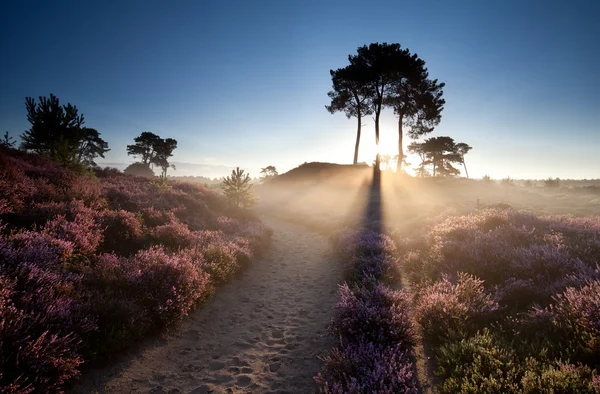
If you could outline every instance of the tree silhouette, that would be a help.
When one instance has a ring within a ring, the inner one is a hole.
[[[238,207],[248,207],[254,205],[257,201],[256,197],[253,195],[252,190],[251,179],[249,175],[244,173],[244,170],[240,170],[238,166],[236,169],[232,171],[231,175],[225,178],[222,183],[221,186],[224,192],[225,197],[232,203]]]
[[[96,157],[103,157],[108,150],[108,144],[100,137],[100,133],[94,129],[83,127],[84,121],[84,116],[79,114],[77,107],[69,104],[61,106],[58,98],[52,94],[47,98],[40,95],[38,104],[32,97],[26,97],[27,118],[32,127],[21,135],[23,149],[50,156],[63,165],[75,165],[80,164],[93,165]]]
[[[427,153],[425,149],[424,143],[412,142],[408,147],[408,151],[418,155],[421,161],[419,165],[416,169],[417,176],[424,177],[429,176],[430,174],[426,166],[432,163],[427,159]]]
[[[261,179],[264,180],[278,176],[278,173],[275,166],[268,166],[266,167],[261,169]]]
[[[428,172],[425,166],[429,165],[433,165],[433,176],[455,176],[460,174],[460,171],[451,164],[456,163],[462,164],[464,160],[463,155],[471,149],[467,144],[461,143],[456,144],[451,137],[443,136],[430,138],[420,143],[413,143],[409,145],[409,151],[418,154],[421,159],[421,164],[417,169],[417,173],[422,176],[427,176]],[[466,149],[466,152],[461,154],[461,150]]]
[[[440,83],[436,80],[430,80],[428,71],[423,60],[418,58],[417,54],[411,55],[409,51],[406,49],[398,52],[394,65],[394,76],[388,96],[385,100],[385,104],[393,108],[395,114],[398,118],[398,157],[402,159],[397,161],[397,172],[401,170],[402,162],[404,157],[403,148],[403,128],[408,127],[408,135],[414,139],[433,131],[434,127],[439,124],[445,100],[442,98],[444,83]]]
[[[77,161],[89,166],[95,166],[94,157],[104,157],[105,152],[109,151],[108,144],[100,137],[100,133],[96,129],[84,127],[81,132],[83,136],[79,143],[77,150]]]
[[[154,173],[147,164],[139,162],[138,162],[130,164],[127,168],[125,168],[123,172],[129,174],[148,178],[152,178],[156,175]]]
[[[351,65],[335,70],[330,70],[330,74],[332,79],[332,90],[328,94],[331,100],[331,104],[325,106],[328,111],[333,114],[338,111],[345,113],[348,119],[355,117],[357,118],[357,131],[353,162],[355,166],[358,162],[358,156],[361,134],[362,122],[362,118],[372,114],[373,110],[369,103],[369,93],[368,86],[365,81],[366,75],[363,69],[356,65]]]
[[[380,128],[380,118],[384,103],[384,99],[394,79],[394,65],[399,58],[398,54],[400,50],[400,44],[373,43],[368,46],[362,46],[357,49],[357,54],[349,56],[350,65],[360,70],[364,75],[364,87],[368,95],[368,101],[375,116],[375,141],[377,146],[379,146]],[[376,168],[379,168],[380,158],[379,153],[376,157]]]
[[[464,160],[464,156],[472,149],[472,147],[465,143],[457,143],[456,146],[457,153],[459,154],[461,163],[462,163],[465,170],[466,178],[468,179],[469,177],[466,165]]]
[[[152,162],[155,155],[155,150],[157,145],[161,139],[158,135],[148,131],[144,131],[139,136],[134,139],[135,144],[131,145],[127,145],[127,154],[141,159],[141,162],[149,166]]]
[[[9,134],[7,130],[4,135],[2,140],[0,140],[0,146],[7,148],[15,148],[16,144],[16,142],[13,137],[9,136]]]
[[[177,141],[171,138],[163,139],[157,135],[148,131],[144,131],[138,137],[134,138],[135,145],[127,145],[127,154],[141,159],[141,163],[145,165],[150,169],[153,165],[161,168],[161,177],[166,177],[168,168],[172,168],[175,169],[175,166],[169,163],[168,159],[173,155],[173,150],[177,148]]]
[[[175,166],[169,163],[168,160],[173,154],[173,150],[177,148],[177,140],[170,138],[165,139],[160,139],[155,143],[154,150],[154,154],[150,162],[154,165],[159,166],[162,170],[161,177],[166,178],[168,168],[172,168],[175,169]]]

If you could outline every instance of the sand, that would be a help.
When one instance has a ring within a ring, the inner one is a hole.
[[[327,238],[303,227],[276,219],[263,217],[265,224],[274,230],[272,246],[265,257],[256,261],[241,275],[219,289],[214,298],[194,311],[168,339],[154,339],[104,369],[88,371],[72,390],[76,393],[313,393],[318,391],[313,379],[323,364],[317,357],[328,351],[335,343],[327,331],[337,297],[337,286],[343,280],[341,266],[332,256]]]

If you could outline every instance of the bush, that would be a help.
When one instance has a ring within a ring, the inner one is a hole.
[[[443,392],[471,393],[486,392],[494,393],[513,392],[547,393],[556,392],[592,392],[600,350],[600,272],[597,259],[600,254],[600,217],[580,218],[553,216],[542,217],[510,209],[500,210],[487,209],[468,215],[438,220],[412,241],[405,243],[407,250],[401,259],[402,272],[410,281],[414,296],[414,314],[424,337],[433,345],[443,379],[441,386]]]
[[[416,377],[409,352],[401,345],[380,348],[375,344],[367,341],[336,348],[332,350],[331,354],[320,359],[325,363],[322,371],[315,377],[315,381],[322,385],[322,392],[334,394],[391,393],[418,393]]]
[[[351,289],[347,284],[340,286],[339,293],[339,299],[331,325],[331,329],[335,336],[343,343],[371,342],[383,347],[395,345],[399,345],[406,349],[410,348],[414,341],[414,332],[410,316],[410,299],[404,292],[391,290],[383,285],[374,281],[367,285]]]
[[[425,338],[436,344],[465,337],[492,321],[499,309],[498,305],[489,294],[485,292],[482,281],[475,277],[464,273],[459,273],[457,283],[453,284],[446,278],[424,289],[418,294],[415,309],[415,318],[420,325]]]
[[[217,284],[227,279],[264,249],[268,243],[271,233],[249,212],[229,208],[223,197],[199,187],[178,186],[158,191],[147,179],[129,176],[113,170],[96,170],[97,177],[82,175],[60,167],[46,158],[17,151],[0,150],[0,393],[61,392],[68,381],[77,375],[81,362],[109,357],[112,352],[126,348],[145,335],[170,327],[182,319],[192,308],[211,294]]]
[[[442,345],[437,351],[438,373],[444,380],[442,386],[442,392],[451,394],[460,393],[500,393],[519,392],[520,369],[514,355],[508,347],[504,346],[496,340],[489,331],[485,329],[474,336]]]
[[[387,393],[396,392],[417,393],[417,385],[414,366],[410,354],[410,350],[414,342],[414,329],[409,315],[411,300],[404,291],[393,291],[378,280],[393,280],[397,278],[396,260],[393,256],[396,250],[395,246],[389,237],[366,229],[353,230],[347,229],[340,233],[335,241],[340,256],[347,260],[346,266],[353,283],[352,287],[345,283],[339,288],[339,298],[330,327],[331,332],[340,340],[339,346],[333,349],[330,354],[322,358],[324,365],[322,371],[315,379],[325,393]]]
[[[556,188],[560,187],[560,179],[558,178],[552,178],[550,177],[544,181],[544,186],[550,188]]]
[[[155,174],[148,164],[141,163],[139,162],[130,164],[127,168],[124,169],[123,173],[148,178],[155,178]]]
[[[529,360],[528,367],[522,379],[523,394],[552,394],[556,393],[567,394],[596,394],[600,393],[600,387],[594,387],[594,380],[599,378],[589,367],[558,362],[543,368],[540,372],[536,371],[536,367],[539,368],[538,363],[533,360]]]
[[[100,252],[111,253],[128,256],[135,253],[145,245],[144,232],[142,224],[137,216],[130,212],[123,210],[105,210],[100,213],[99,221],[100,226],[103,230],[103,240],[98,249]]]

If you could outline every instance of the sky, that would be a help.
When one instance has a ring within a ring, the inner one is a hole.
[[[600,178],[600,10],[600,0],[410,1],[296,0],[212,1],[42,1],[28,2],[9,0],[0,4],[0,133],[7,131],[16,138],[28,128],[24,98],[55,95],[64,103],[71,102],[85,115],[86,126],[98,129],[111,148],[99,165],[122,165],[135,161],[125,150],[143,130],[179,141],[172,160],[179,168],[172,175],[223,176],[237,165],[256,177],[261,168],[273,164],[281,173],[311,161],[352,163],[357,121],[325,111],[331,84],[329,70],[344,67],[358,47],[373,42],[399,43],[425,61],[431,77],[446,83],[444,94],[446,103],[439,126],[429,136],[449,136],[474,148],[465,158],[470,177],[515,178]],[[397,124],[391,109],[382,113],[381,150],[388,153],[397,149]],[[374,120],[365,118],[359,160],[371,161],[374,151]]]

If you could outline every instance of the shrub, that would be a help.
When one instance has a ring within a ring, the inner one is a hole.
[[[361,342],[339,347],[333,349],[330,355],[323,357],[324,366],[321,372],[315,377],[315,381],[322,385],[322,392],[334,394],[391,393],[418,393],[416,376],[409,352],[403,346],[399,345],[382,348],[373,343],[367,342]]]
[[[522,392],[525,394],[552,394],[556,393],[567,394],[598,394],[600,391],[598,387],[594,388],[594,380],[598,377],[590,368],[583,365],[574,365],[566,363],[557,362],[540,369],[539,363],[535,362],[533,359],[529,359],[527,369],[522,379]]]
[[[509,347],[504,346],[496,340],[488,330],[485,329],[474,336],[445,344],[440,347],[437,352],[438,368],[438,374],[443,377],[442,392],[451,394],[460,393],[506,393],[519,391],[520,370],[514,356]]]
[[[268,245],[270,233],[252,214],[238,209],[230,209],[222,197],[203,188],[179,185],[158,191],[147,179],[128,176],[113,170],[97,170],[95,175],[83,175],[60,167],[46,158],[18,151],[0,150],[0,393],[61,392],[66,382],[78,374],[79,365],[85,360],[102,358],[127,347],[147,334],[171,327],[214,290],[215,285],[226,279]]]
[[[414,341],[414,332],[410,316],[410,306],[411,300],[403,291],[394,291],[374,281],[367,285],[363,285],[352,289],[346,284],[340,286],[339,293],[339,299],[331,325],[332,332],[344,343],[372,342],[382,347],[396,345],[402,346],[406,349],[410,347]]]
[[[337,249],[342,259],[349,259],[362,256],[370,257],[382,254],[390,256],[394,256],[396,252],[396,247],[393,241],[386,234],[380,234],[368,229],[344,229],[337,237]]]
[[[463,273],[459,273],[457,283],[453,284],[446,278],[432,285],[425,288],[418,294],[415,309],[415,318],[421,326],[424,337],[434,343],[438,344],[448,340],[463,338],[492,320],[499,309],[498,305],[493,299],[490,294],[486,293],[483,287],[483,281],[473,276]]]
[[[569,343],[571,347],[580,351],[583,358],[586,355],[591,356],[600,354],[600,281],[596,280],[579,289],[573,288],[568,288],[562,293],[555,296],[555,303],[547,309],[553,313],[555,324],[563,330],[565,340]]]
[[[103,240],[99,247],[99,251],[106,253],[112,252],[127,256],[135,253],[142,248],[144,244],[142,224],[137,216],[130,212],[123,210],[105,210],[100,213],[99,221],[103,236]]]
[[[150,167],[149,164],[139,162],[130,164],[123,172],[126,174],[129,174],[142,177],[151,178],[155,178],[155,174]]]
[[[558,178],[552,178],[550,177],[544,181],[544,186],[550,188],[558,188],[560,185],[560,179]]]

